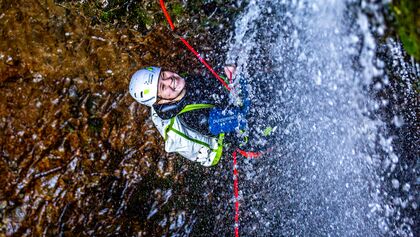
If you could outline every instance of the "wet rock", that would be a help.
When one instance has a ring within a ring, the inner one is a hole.
[[[174,197],[182,191],[172,188],[182,184],[184,175],[178,156],[165,154],[162,146],[163,140],[149,120],[150,110],[132,100],[127,92],[130,75],[139,68],[156,62],[186,71],[191,71],[191,60],[185,60],[182,45],[177,45],[168,30],[159,6],[154,0],[139,4],[135,1],[110,1],[102,7],[87,1],[28,1],[0,2],[0,157],[0,184],[7,184],[0,191],[0,233],[17,236],[32,235],[36,236],[79,235],[136,235],[143,232],[145,236],[161,235],[169,230],[169,215],[175,207]],[[191,19],[199,18],[193,11],[183,11],[177,5],[176,16],[181,27],[188,28]],[[192,39],[191,43],[209,47],[219,35],[213,34],[202,42]],[[185,213],[175,230],[190,219],[189,213]],[[158,211],[147,220],[154,202]],[[188,3],[186,8],[199,7],[203,4],[197,1],[196,5]],[[170,7],[176,7],[176,3],[168,3]],[[218,3],[217,10],[225,3]]]
[[[97,118],[93,117],[94,118],[89,118],[88,121],[89,129],[95,133],[100,133],[103,127],[103,120],[101,118]]]

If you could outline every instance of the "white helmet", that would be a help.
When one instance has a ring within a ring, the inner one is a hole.
[[[149,67],[136,71],[131,78],[129,89],[130,95],[137,101],[142,104],[146,105],[150,107],[157,101],[157,91],[158,81],[161,69],[160,67]]]

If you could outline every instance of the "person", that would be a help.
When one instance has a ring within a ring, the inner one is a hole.
[[[210,82],[199,78],[182,77],[176,73],[152,66],[141,69],[137,71],[132,75],[129,87],[129,93],[136,101],[151,108],[151,115],[153,123],[165,141],[165,152],[176,152],[182,156],[192,161],[198,162],[205,167],[217,165],[223,153],[224,142],[226,133],[246,129],[247,125],[245,119],[249,102],[245,101],[238,107],[233,106],[229,102],[229,91],[221,87],[220,83],[213,83],[209,85]],[[230,76],[235,74],[236,70],[235,66],[224,66],[225,75]]]

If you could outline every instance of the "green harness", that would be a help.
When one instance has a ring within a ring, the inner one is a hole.
[[[216,165],[219,161],[222,155],[223,149],[223,142],[225,134],[224,133],[220,133],[218,139],[218,145],[217,149],[213,149],[210,144],[190,137],[174,128],[173,127],[173,126],[176,116],[172,118],[171,117],[169,126],[166,127],[165,132],[165,138],[164,136],[165,142],[168,138],[168,132],[171,131],[184,138],[188,140],[206,147],[210,149],[211,151],[216,152],[216,155],[211,165]],[[215,106],[211,104],[192,104],[185,106],[177,115],[177,116],[187,112],[200,109],[212,108]]]

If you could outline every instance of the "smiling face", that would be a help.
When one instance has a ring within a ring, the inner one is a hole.
[[[158,84],[158,96],[161,100],[157,103],[165,103],[178,100],[182,98],[185,94],[186,89],[185,88],[185,80],[177,74],[169,71],[162,71],[160,74]]]

